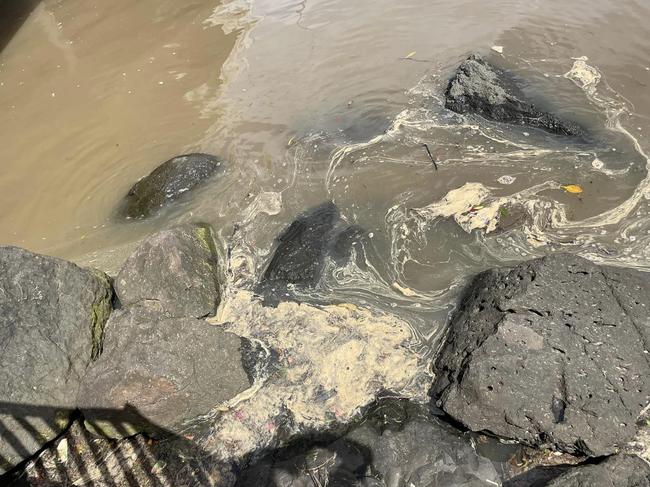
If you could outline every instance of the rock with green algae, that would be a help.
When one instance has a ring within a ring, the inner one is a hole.
[[[220,169],[222,162],[216,157],[208,154],[194,153],[175,157],[163,163],[148,175],[134,184],[125,197],[120,212],[121,216],[128,219],[139,219],[153,216],[163,208],[187,193],[202,185]]]
[[[101,350],[104,326],[110,314],[113,293],[107,275],[95,270],[83,269],[70,262],[37,254],[15,247],[0,247],[0,399],[0,422],[3,426],[0,442],[0,472],[28,457],[60,432],[68,423],[67,415],[61,412],[74,406],[74,399],[86,369]]]
[[[120,438],[143,432],[156,436],[164,435],[163,430],[181,434],[184,423],[210,412],[212,408],[231,399],[251,386],[250,381],[242,361],[242,339],[202,320],[191,318],[167,318],[154,309],[138,306],[114,312],[106,327],[106,336],[103,353],[87,372],[78,395],[77,404],[84,413],[87,427],[94,432],[112,438]],[[124,420],[124,410],[137,410],[136,420]]]
[[[219,270],[219,256],[209,227],[204,225],[187,224],[159,232],[145,239],[127,260],[115,280],[115,291],[123,307],[140,306],[157,310],[167,317],[186,317],[199,318],[214,315],[220,301]]]
[[[220,301],[220,272],[218,251],[209,226],[188,224],[159,232],[145,239],[127,260],[116,278],[115,287],[122,309],[114,312],[106,327],[106,335],[102,355],[87,371],[76,403],[85,414],[87,428],[106,437],[119,438],[142,432],[158,435],[163,431],[180,433],[185,423],[210,412],[216,406],[231,399],[251,386],[251,380],[243,362],[247,341],[199,319],[214,314]],[[146,421],[121,421],[125,408],[134,408]],[[106,417],[106,411],[112,411],[116,416]]]

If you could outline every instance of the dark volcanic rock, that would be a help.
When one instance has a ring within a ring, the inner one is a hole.
[[[0,471],[32,454],[46,441],[54,437],[67,422],[67,417],[57,414],[56,408],[72,407],[81,378],[91,361],[101,350],[103,330],[111,309],[112,292],[108,277],[99,271],[83,269],[69,262],[36,254],[14,247],[1,247],[0,252]],[[51,406],[50,414],[41,421],[31,424],[19,424],[14,416],[20,405]]]
[[[315,286],[321,279],[326,257],[330,256],[337,265],[342,266],[348,262],[352,254],[352,249],[359,245],[357,252],[361,252],[365,238],[364,231],[356,225],[349,226],[344,223],[335,204],[330,201],[306,211],[297,217],[277,238],[277,246],[271,259],[267,265],[259,284],[257,292],[265,296],[265,303],[274,305],[287,295],[288,286],[307,288]]]
[[[474,431],[484,430],[537,447],[553,447],[567,452],[597,456],[611,454],[633,437],[636,431],[635,421],[650,399],[650,324],[646,315],[650,305],[650,276],[639,272],[598,266],[582,258],[565,254],[558,254],[520,264],[514,268],[489,270],[477,276],[470,285],[451,324],[449,333],[436,364],[437,378],[431,393],[447,413]]]
[[[185,225],[162,231],[144,240],[131,256],[127,260],[115,280],[115,291],[123,306],[139,305],[157,309],[169,317],[190,317],[199,318],[214,314],[220,301],[219,278],[219,262],[216,248],[209,227],[198,225]]]
[[[628,455],[615,455],[595,465],[587,465],[574,468],[561,475],[547,484],[548,487],[650,487],[650,466],[639,457]]]
[[[264,273],[262,282],[277,282],[290,284],[315,285],[320,277],[325,257],[326,250],[330,235],[340,216],[337,207],[331,202],[327,202],[300,215],[277,239],[278,245]]]
[[[137,307],[127,310],[115,311],[106,326],[106,336],[103,353],[86,374],[77,401],[90,427],[110,437],[121,437],[143,429],[152,423],[173,432],[179,432],[182,423],[209,412],[215,406],[229,399],[251,386],[242,364],[241,338],[204,321],[191,318],[163,318],[156,312],[146,308]],[[127,405],[134,407],[148,420],[146,424],[122,425],[120,430],[115,426],[120,421],[112,421],[104,414],[100,417],[92,411],[95,407],[121,410]],[[148,431],[154,435],[158,431]]]
[[[577,466],[563,465],[552,467],[538,467],[528,471],[503,483],[503,487],[637,487],[650,487],[650,466],[638,456],[620,454],[608,457],[597,463],[590,463]]]
[[[147,176],[138,181],[129,191],[125,198],[121,211],[122,216],[128,218],[144,218],[154,215],[163,207],[175,200],[185,193],[194,189],[202,184],[220,168],[222,162],[214,156],[205,154],[195,153],[175,157],[163,163]]]
[[[490,65],[478,55],[474,54],[461,64],[447,86],[445,104],[446,108],[461,114],[473,113],[495,121],[528,126],[542,129],[552,133],[563,135],[578,135],[582,132],[577,125],[569,122],[562,121],[553,115],[539,110],[532,104],[526,101],[522,93],[503,71]]]

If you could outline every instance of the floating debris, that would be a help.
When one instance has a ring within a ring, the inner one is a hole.
[[[573,194],[578,194],[583,193],[583,190],[581,186],[575,184],[572,184],[568,185],[561,186],[562,190],[563,189],[567,192]]]
[[[516,177],[508,175],[504,175],[497,179],[497,182],[504,185],[509,185],[513,183],[516,179]]]

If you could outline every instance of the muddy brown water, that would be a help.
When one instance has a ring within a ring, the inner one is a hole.
[[[114,271],[134,243],[153,231],[182,221],[209,221],[251,270],[239,283],[247,286],[258,274],[277,234],[300,210],[332,198],[346,219],[369,231],[373,248],[366,267],[327,268],[326,280],[314,293],[325,300],[349,301],[397,313],[412,324],[427,354],[467,277],[484,268],[563,249],[603,262],[646,269],[650,266],[650,239],[648,162],[650,123],[650,3],[644,0],[598,1],[445,0],[431,1],[260,0],[188,1],[155,0],[96,2],[76,0],[29,2],[2,19],[0,65],[0,241]],[[443,109],[442,91],[455,66],[471,52],[479,52],[516,75],[527,94],[542,106],[587,128],[589,141],[574,143],[534,131],[456,116]],[[117,222],[113,211],[130,186],[167,158],[190,151],[213,152],[228,161],[226,172],[190,198],[150,221],[132,223]],[[477,182],[489,195],[480,205],[523,203],[532,217],[506,233],[467,232],[452,219],[429,218],[414,210],[434,207],[450,191]],[[585,191],[577,196],[559,188],[578,183]],[[422,145],[429,145],[440,169],[435,171]],[[4,0],[3,14],[21,2]]]

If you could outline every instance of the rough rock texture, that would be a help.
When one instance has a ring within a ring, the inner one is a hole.
[[[620,454],[600,459],[597,463],[591,462],[576,466],[572,465],[564,465],[537,467],[504,482],[502,487],[638,487],[650,487],[650,465],[642,459],[635,455]]]
[[[490,65],[478,55],[474,54],[460,65],[447,87],[445,104],[446,108],[461,114],[473,113],[495,121],[528,126],[542,129],[552,133],[563,135],[578,135],[582,132],[579,127],[573,123],[562,121],[553,115],[539,110],[532,104],[526,101],[522,93],[503,71]]]
[[[650,276],[639,272],[598,266],[582,258],[565,254],[556,254],[544,258],[525,262],[513,268],[489,270],[477,276],[470,285],[450,326],[450,330],[436,363],[437,379],[431,393],[447,413],[474,431],[484,430],[537,447],[553,447],[567,452],[596,456],[611,454],[634,437],[636,430],[635,421],[650,399],[650,324],[646,315],[650,305]]]
[[[547,487],[650,487],[650,466],[644,461],[638,457],[630,455],[615,455],[595,465],[587,465],[571,469],[550,482]]]
[[[16,416],[22,405],[45,405],[64,408],[72,405],[81,378],[90,362],[100,351],[104,326],[111,310],[112,290],[107,276],[98,271],[83,269],[69,262],[36,254],[14,247],[1,247],[0,252],[0,471],[30,455],[46,441],[54,437],[67,422],[67,417],[57,414],[57,409],[52,409],[51,414],[35,423],[28,418],[21,425]]]
[[[190,318],[165,318],[146,308],[135,307],[131,309],[115,311],[106,326],[106,336],[103,353],[84,378],[77,402],[86,416],[87,421],[93,428],[109,437],[121,437],[143,429],[146,425],[136,424],[123,426],[123,431],[117,431],[111,422],[102,418],[88,408],[110,408],[121,410],[127,405],[134,407],[151,422],[174,432],[180,432],[184,421],[196,418],[248,388],[250,383],[242,364],[241,338],[203,321]],[[148,431],[154,435],[158,431]]]
[[[349,260],[353,246],[364,239],[364,231],[357,226],[348,226],[341,219],[339,211],[335,204],[330,201],[308,210],[297,217],[277,238],[277,245],[273,255],[266,267],[257,289],[258,293],[265,296],[267,304],[276,305],[278,301],[288,296],[287,287],[292,286],[306,288],[315,286],[321,279],[326,257],[329,255],[338,265],[345,265]]]
[[[138,181],[129,191],[125,197],[120,213],[125,218],[145,218],[154,215],[163,207],[177,199],[183,194],[196,188],[202,184],[220,168],[222,162],[214,156],[205,154],[195,153],[175,157],[163,163],[147,176]]]
[[[197,318],[213,315],[220,301],[219,278],[219,263],[217,251],[209,227],[197,225],[186,225],[159,232],[144,240],[124,264],[115,281],[116,294],[123,306],[139,305],[157,309],[169,317],[192,317]]]
[[[424,413],[412,418],[399,406],[389,404],[380,406],[364,418],[363,423],[339,439],[299,442],[290,448],[275,452],[244,471],[237,485],[241,487],[311,487],[317,485],[372,487],[414,486],[483,487],[497,485],[499,480],[496,470],[490,461],[477,455],[468,439]]]

